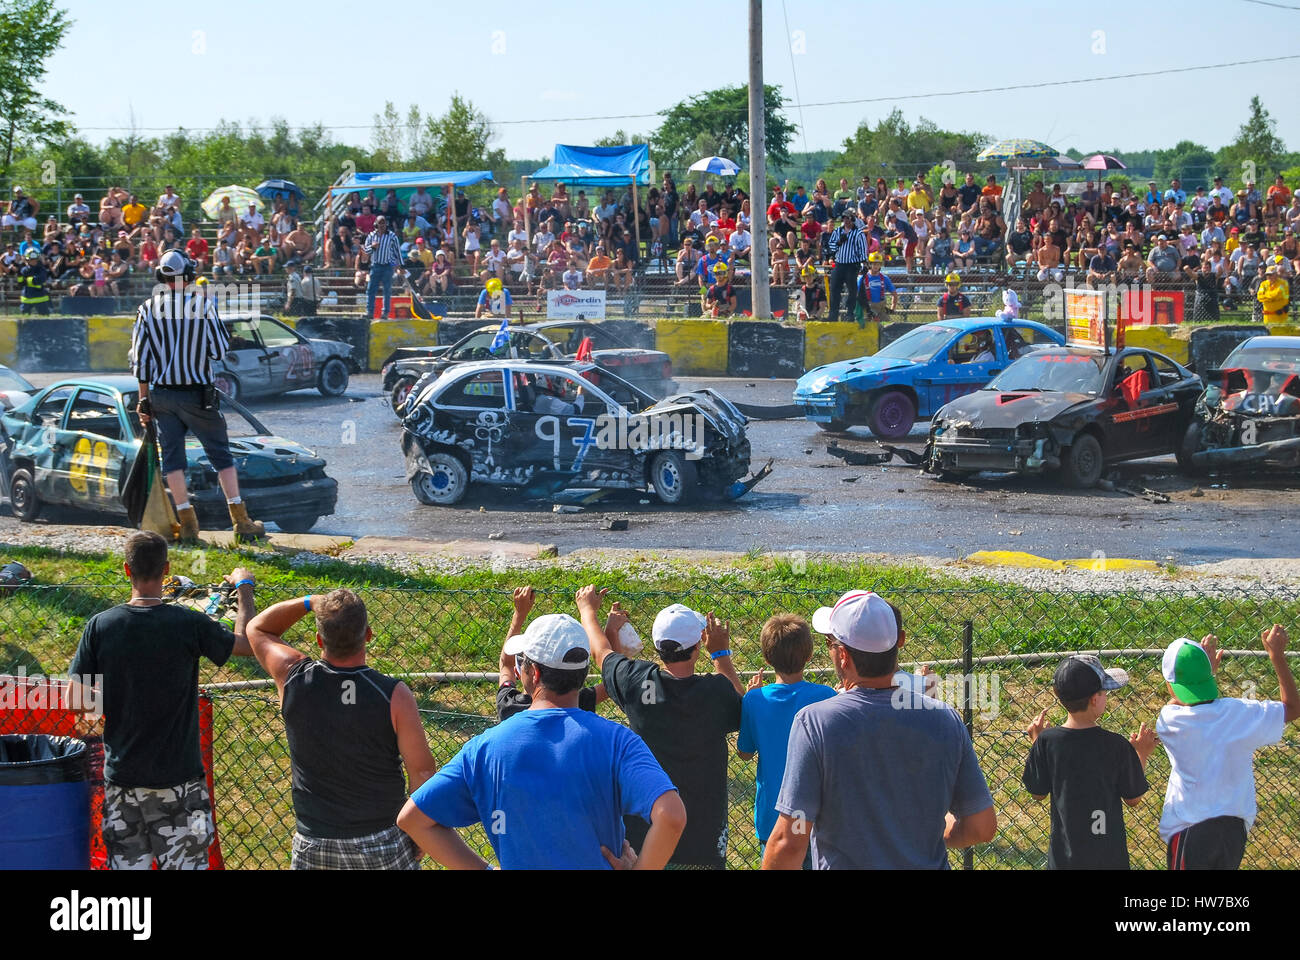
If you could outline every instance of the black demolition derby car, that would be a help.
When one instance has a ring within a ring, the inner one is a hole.
[[[653,490],[662,502],[679,505],[697,498],[733,498],[743,494],[770,472],[770,464],[747,480],[751,450],[745,427],[747,420],[729,401],[711,390],[682,393],[657,401],[634,385],[588,363],[547,364],[524,360],[497,360],[457,364],[413,392],[406,402],[401,441],[408,479],[418,500],[429,505],[454,505],[464,497],[471,482],[518,489],[530,497],[547,496],[567,487]]]
[[[1081,488],[1094,486],[1107,464],[1175,453],[1184,467],[1183,440],[1203,385],[1199,377],[1171,359],[1148,349],[1075,346],[1043,348],[1014,362],[984,388],[946,404],[934,416],[924,456],[924,470],[951,480],[981,471],[1041,474],[1053,470],[1066,486]]]
[[[1300,466],[1300,336],[1257,336],[1238,345],[1217,369],[1205,371],[1206,387],[1195,407],[1195,417],[1184,434],[1180,459],[1193,474],[1242,470],[1293,470]]]
[[[24,521],[34,521],[46,505],[70,506],[97,512],[125,514],[119,491],[141,446],[142,428],[135,411],[138,383],[129,376],[108,376],[89,379],[65,379],[36,392],[25,403],[0,415],[0,491],[8,497],[14,515]],[[326,462],[300,444],[274,435],[241,404],[227,399],[221,402],[227,413],[230,445],[244,499],[253,517],[274,522],[285,532],[306,532],[322,516],[334,513],[338,483],[325,475]],[[207,528],[228,528],[230,520],[217,475],[197,439],[188,438],[186,478],[199,521]]]
[[[475,330],[450,346],[400,347],[390,355],[381,368],[382,384],[395,412],[400,416],[406,396],[420,380],[430,374],[440,374],[455,363],[499,359],[529,359],[547,362],[562,362],[576,358],[584,340],[591,340],[591,362],[633,384],[654,397],[664,396],[674,389],[671,357],[662,351],[633,347],[616,336],[602,324],[574,319],[511,325],[508,344],[495,353],[491,348],[499,329],[499,321]]]

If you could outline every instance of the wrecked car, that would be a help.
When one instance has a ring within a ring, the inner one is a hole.
[[[10,409],[23,405],[38,389],[15,371],[8,367],[0,364],[0,410]]]
[[[280,321],[268,316],[223,320],[231,341],[226,355],[213,365],[215,385],[227,396],[236,400],[276,395],[313,387],[326,397],[340,397],[347,391],[351,375],[362,372],[350,344],[339,341],[305,337]]]
[[[585,339],[591,341],[590,361],[655,397],[664,396],[674,389],[671,357],[662,351],[632,347],[601,324],[574,320],[555,320],[542,322],[510,325],[508,343],[494,354],[492,348],[500,323],[483,326],[449,346],[415,346],[397,348],[385,361],[381,369],[382,385],[393,409],[401,417],[405,399],[415,385],[429,374],[439,374],[455,363],[496,359],[530,359],[548,362],[562,362],[576,358]]]
[[[102,513],[125,514],[119,491],[141,446],[142,428],[135,410],[139,383],[129,376],[109,376],[90,379],[64,379],[37,392],[26,403],[0,416],[0,442],[6,439],[7,454],[0,461],[7,473],[6,487],[14,515],[25,522],[35,520],[46,505],[64,505]],[[274,434],[239,403],[225,399],[230,443],[244,501],[253,517],[274,522],[285,532],[304,532],[335,509],[338,483],[325,475],[326,462],[309,449]],[[230,518],[216,473],[197,439],[188,437],[186,479],[200,523],[209,530],[230,527]]]
[[[1300,336],[1257,336],[1243,342],[1232,351],[1219,368],[1206,372],[1206,388],[1195,404],[1194,416],[1183,437],[1180,461],[1193,476],[1213,471],[1296,469],[1300,464]]]
[[[1024,319],[978,318],[955,318],[919,326],[871,355],[822,365],[802,375],[796,385],[792,402],[803,409],[805,417],[827,431],[842,432],[855,425],[866,425],[876,437],[892,441],[906,436],[917,420],[928,420],[939,407],[955,398],[979,389],[1019,357],[1038,345],[1058,345],[1064,342],[1062,335],[1049,327]]]
[[[524,360],[474,361],[452,367],[431,382],[426,380],[407,400],[401,442],[411,489],[422,504],[449,506],[460,502],[472,482],[524,490],[525,496],[545,496],[565,488],[653,490],[663,503],[680,504],[701,497],[735,497],[749,490],[766,472],[744,481],[751,457],[745,417],[727,400],[712,390],[679,393],[658,402],[634,385],[588,363],[546,364]]]
[[[925,452],[924,470],[945,479],[957,479],[982,470],[1028,474],[1055,473],[1064,485],[1083,489],[1095,485],[1108,464],[1178,452],[1202,385],[1199,377],[1170,358],[1150,350],[1129,347],[1113,351],[1091,346],[1044,347],[1015,362],[984,388],[945,405],[934,416]]]

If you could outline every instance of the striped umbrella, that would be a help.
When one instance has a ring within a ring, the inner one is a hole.
[[[1054,157],[1059,156],[1059,151],[1047,144],[1026,138],[1011,138],[998,141],[987,147],[977,155],[976,161],[1028,159]]]

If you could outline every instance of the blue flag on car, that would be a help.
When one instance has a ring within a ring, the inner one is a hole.
[[[490,351],[495,354],[507,344],[509,340],[508,328],[509,318],[503,316],[500,326],[493,339],[490,347]]]

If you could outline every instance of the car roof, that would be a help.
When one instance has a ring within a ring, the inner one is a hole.
[[[955,330],[968,331],[974,329],[980,329],[990,326],[1026,326],[1060,335],[1057,331],[1039,322],[1020,318],[1015,318],[1007,320],[997,316],[984,316],[982,317],[956,318],[949,318],[929,321],[926,325],[944,326]]]
[[[520,372],[565,375],[572,375],[596,368],[597,364],[575,362],[565,363],[543,362],[524,359],[511,359],[507,360],[489,360],[469,361],[449,367],[446,373],[458,376],[471,372],[482,372],[488,370],[507,370],[513,372]]]
[[[1278,336],[1264,335],[1250,338],[1238,345],[1237,349],[1268,349],[1272,348],[1295,349],[1300,350],[1300,336]]]
[[[127,375],[108,375],[108,376],[89,378],[85,377],[71,378],[65,378],[49,385],[50,388],[68,386],[84,386],[106,388],[111,392],[125,393],[138,391],[139,383],[135,378]]]

